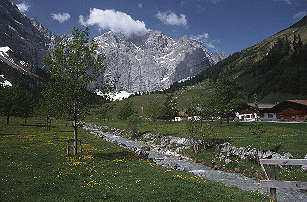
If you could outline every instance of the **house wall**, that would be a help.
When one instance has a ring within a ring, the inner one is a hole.
[[[295,103],[290,102],[286,102],[279,105],[275,108],[277,119],[282,120],[295,120],[299,121],[303,120],[307,120],[307,106],[302,105]]]

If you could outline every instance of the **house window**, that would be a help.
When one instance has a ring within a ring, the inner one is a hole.
[[[268,118],[273,118],[273,114],[269,113],[268,116]]]
[[[246,118],[250,118],[250,115],[246,115]]]

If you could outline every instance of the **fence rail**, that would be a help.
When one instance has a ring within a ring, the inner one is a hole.
[[[260,159],[260,164],[267,165],[307,165],[307,159]]]
[[[283,188],[298,189],[307,189],[307,182],[295,181],[286,181],[268,180],[261,180],[260,182],[262,187],[273,188]]]
[[[273,201],[277,201],[276,190],[278,188],[287,188],[300,190],[301,189],[307,189],[307,182],[293,181],[277,181],[276,178],[275,171],[275,167],[277,166],[281,167],[282,166],[294,165],[299,166],[306,166],[307,164],[307,159],[260,159],[260,164],[262,169],[266,176],[267,180],[261,180],[260,183],[262,187],[270,188],[270,195],[273,200]],[[265,170],[263,165],[270,165],[270,174],[268,175]]]

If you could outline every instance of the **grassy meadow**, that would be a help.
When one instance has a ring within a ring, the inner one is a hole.
[[[267,122],[261,123],[264,133],[259,137],[252,135],[250,129],[252,123],[244,122],[237,123],[231,122],[229,126],[226,123],[203,121],[203,123],[198,123],[199,127],[203,127],[204,135],[206,135],[206,127],[210,126],[213,130],[215,134],[210,134],[209,138],[219,139],[222,142],[228,141],[234,146],[240,147],[245,146],[265,150],[272,150],[277,149],[278,154],[283,154],[289,151],[293,156],[293,158],[303,158],[307,152],[307,123],[273,123]],[[246,176],[259,179],[264,179],[265,177],[260,165],[256,162],[248,160],[239,160],[233,156],[229,158],[233,161],[226,165],[224,161],[219,161],[218,158],[220,152],[213,149],[203,150],[195,154],[191,149],[182,152],[183,154],[191,157],[197,162],[225,171],[240,173]],[[148,132],[159,133],[164,135],[168,135],[182,137],[189,137],[186,121],[180,122],[166,121],[160,120],[157,125],[150,121],[143,121],[139,124],[138,129],[141,133]],[[307,174],[300,171],[300,167],[296,166],[288,166],[283,169],[277,169],[277,179],[282,180],[296,180],[307,181]],[[126,121],[116,119],[107,121],[105,120],[100,120],[93,116],[87,121],[102,125],[106,125],[117,128],[129,130],[129,123]],[[215,160],[214,164],[211,163]]]
[[[187,173],[165,168],[140,158],[133,153],[110,143],[104,142],[99,138],[80,130],[79,136],[82,140],[83,153],[76,156],[66,156],[66,140],[72,138],[72,128],[66,125],[64,121],[53,121],[50,132],[43,127],[44,120],[32,118],[25,126],[22,119],[12,118],[10,126],[5,126],[5,118],[0,117],[0,201],[120,201],[164,201],[168,200],[177,201],[263,201],[268,200],[257,193],[244,191],[234,188],[226,187],[220,183],[211,182]]]

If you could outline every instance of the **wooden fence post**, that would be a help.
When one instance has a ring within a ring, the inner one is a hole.
[[[69,144],[69,140],[67,140],[67,156],[69,156],[69,146],[70,148]]]
[[[81,140],[79,140],[80,146],[80,153],[82,153],[82,147]]]
[[[272,180],[276,180],[275,169],[275,165],[270,165],[270,179]],[[276,192],[276,188],[270,188],[270,194],[272,198],[273,201],[276,202],[277,202]]]

